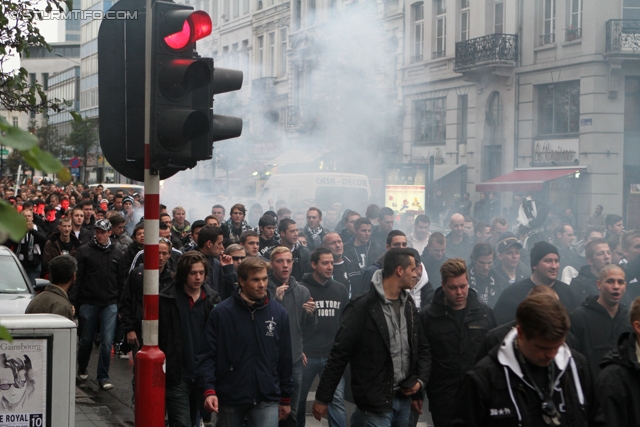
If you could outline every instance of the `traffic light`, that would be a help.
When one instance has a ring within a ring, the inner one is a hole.
[[[150,137],[151,167],[159,172],[161,179],[166,179],[181,170],[194,167],[198,161],[212,159],[213,142],[240,136],[242,129],[242,118],[213,115],[213,98],[215,94],[238,90],[242,87],[243,74],[239,70],[214,69],[213,58],[201,58],[195,50],[196,42],[212,33],[211,18],[204,12],[168,1],[155,1],[153,5],[151,63],[151,76],[145,76],[145,13],[144,2],[139,0],[120,0],[110,10],[114,11],[125,10],[137,12],[136,19],[118,20],[103,20],[98,36],[100,144],[106,159],[121,174],[131,179],[142,181],[144,177],[145,80],[151,79],[151,110]]]
[[[152,90],[151,145],[152,167],[160,169],[166,166],[181,169],[192,168],[198,161],[212,159],[213,141],[236,137],[242,133],[242,119],[213,115],[212,107],[214,94],[240,89],[242,84],[242,72],[234,70],[214,69],[213,59],[199,57],[195,50],[196,41],[211,34],[212,24],[210,17],[202,11],[195,11],[190,7],[158,0],[154,5],[152,52]]]

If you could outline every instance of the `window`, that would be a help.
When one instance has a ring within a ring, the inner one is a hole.
[[[316,8],[316,0],[308,0],[307,19],[307,24],[308,26],[312,26],[315,22]]]
[[[294,14],[293,21],[294,30],[296,30],[300,29],[301,25],[301,15],[302,1],[300,0],[295,0],[295,5],[293,13]]]
[[[547,44],[555,42],[555,29],[556,7],[556,0],[544,0],[543,21],[543,33],[541,37],[541,44]]]
[[[48,90],[48,85],[49,73],[42,73],[42,86],[44,91]]]
[[[446,119],[445,98],[436,98],[424,100],[414,102],[415,112],[415,144],[444,144],[446,137]]]
[[[233,0],[233,17],[235,18],[239,17],[240,1],[241,0]]]
[[[240,68],[243,72],[243,80],[246,81],[249,77],[249,50],[248,45],[249,41],[248,40],[244,40],[243,39],[242,44],[241,64]]]
[[[571,13],[570,27],[575,30],[581,29],[582,27],[583,0],[571,0],[571,10],[570,15]]]
[[[211,17],[213,26],[217,26],[218,24],[218,0],[211,0]]]
[[[412,11],[414,19],[413,44],[413,50],[412,55],[411,62],[419,62],[423,61],[424,37],[424,4],[423,2],[412,5]]]
[[[494,7],[494,34],[504,34],[504,2],[501,0],[496,0]]]
[[[18,127],[19,123],[19,121],[18,117],[13,117],[12,119],[12,123],[13,127]]]
[[[287,29],[281,29],[280,32],[281,41],[280,60],[280,76],[285,76],[287,72],[287,61],[286,57],[287,47]]]
[[[446,9],[445,0],[435,0],[436,21],[435,24],[436,32],[435,43],[435,49],[433,53],[433,58],[438,58],[446,56]]]
[[[468,128],[468,95],[464,94],[465,95],[458,95],[458,127],[457,131],[458,137],[458,143],[463,144],[467,142]]]
[[[228,21],[229,20],[230,10],[230,0],[224,0],[223,5],[223,14],[222,18],[224,22]]]
[[[622,17],[626,20],[630,19],[631,20],[640,20],[640,1],[636,0],[623,0],[623,12]]]
[[[273,33],[269,33],[269,50],[270,72],[269,77],[276,77],[276,39],[275,32],[271,32]]]
[[[238,69],[239,65],[239,58],[238,43],[233,43],[232,48],[230,66],[231,69]]]
[[[570,134],[579,132],[580,100],[580,81],[573,81],[571,82],[550,84],[538,86],[538,101],[539,105],[538,114],[538,135],[544,135]]]
[[[460,41],[465,41],[469,39],[470,15],[469,0],[460,0]]]
[[[258,70],[257,77],[262,77],[263,70],[264,64],[264,36],[259,36],[258,39],[258,53],[257,51],[258,56],[257,60]]]

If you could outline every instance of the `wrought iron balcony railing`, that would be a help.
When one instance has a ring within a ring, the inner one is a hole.
[[[455,61],[454,70],[459,72],[485,65],[495,63],[513,62],[515,64],[518,59],[518,52],[517,35],[505,34],[492,34],[456,43]]]
[[[545,45],[555,43],[556,39],[555,37],[555,33],[551,33],[547,34],[544,34],[540,36],[540,41],[541,45]]]
[[[606,24],[606,54],[640,54],[640,20],[609,20]]]

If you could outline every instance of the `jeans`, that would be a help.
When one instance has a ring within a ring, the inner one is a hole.
[[[393,399],[391,412],[378,413],[367,411],[362,411],[365,423],[365,427],[406,427],[409,421],[411,409],[411,397],[397,397]]]
[[[34,287],[36,286],[36,279],[40,277],[42,268],[42,264],[39,265],[35,267],[25,268],[25,270],[31,282]]]
[[[102,307],[88,304],[83,304],[80,308],[79,313],[79,317],[82,330],[79,345],[77,359],[79,372],[86,371],[89,361],[92,349],[94,337],[99,323],[101,344],[97,369],[97,378],[98,382],[109,379],[109,373],[110,359],[114,335],[118,309],[116,304]]]
[[[300,395],[300,399],[297,412],[298,427],[305,427],[306,421],[306,404],[307,396],[314,380],[317,375],[321,377],[328,358],[308,358],[307,363],[303,370],[302,383]],[[334,394],[333,399],[328,408],[328,419],[330,427],[346,427],[346,410],[344,400],[344,395],[345,381],[342,377]]]
[[[293,382],[293,390],[291,398],[291,412],[288,418],[280,423],[280,425],[295,426],[297,425],[297,411],[299,406],[304,366],[301,358],[299,361],[293,364],[292,372]],[[302,414],[303,417],[306,414]]]
[[[246,416],[248,423],[248,427],[277,427],[278,423],[279,407],[279,402],[268,402],[264,401],[254,405],[219,405],[219,409],[216,427],[242,427]]]
[[[188,382],[183,380],[179,384],[166,387],[166,394],[165,398],[168,417],[170,427],[198,427],[200,419],[199,410],[201,400],[199,388],[192,382]]]

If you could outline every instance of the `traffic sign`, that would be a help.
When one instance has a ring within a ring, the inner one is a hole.
[[[77,157],[73,157],[70,161],[69,163],[71,168],[77,168],[79,167],[81,163],[79,158]]]
[[[9,154],[9,150],[7,149],[0,149],[0,155],[4,155],[5,156]]]

